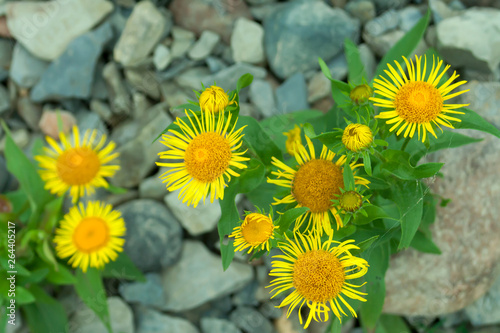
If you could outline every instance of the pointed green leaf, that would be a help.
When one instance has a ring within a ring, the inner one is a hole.
[[[358,49],[356,45],[347,37],[344,42],[345,54],[348,66],[348,79],[350,83],[355,85],[359,85],[363,83],[363,79],[367,79],[367,77],[363,63]]]
[[[421,231],[417,231],[412,241],[411,242],[410,246],[416,249],[421,252],[435,254],[441,254],[441,252],[439,248],[432,240],[432,239],[427,238],[425,234]]]
[[[124,194],[128,192],[128,189],[120,187],[115,186],[111,184],[108,184],[107,190],[112,193],[115,194]]]
[[[364,216],[359,214],[356,217],[353,221],[354,224],[359,225],[364,225],[378,219],[395,219],[395,217],[391,216],[381,208],[377,206],[368,206],[363,209],[367,212],[367,217]]]
[[[243,140],[247,145],[249,149],[256,153],[265,165],[271,165],[271,159],[273,156],[280,160],[282,159],[282,155],[281,151],[271,139],[263,130],[259,123],[254,118],[247,116],[240,116],[236,124],[236,129],[246,126],[242,133],[244,133]]]
[[[240,172],[239,180],[240,192],[242,193],[246,193],[251,191],[258,187],[261,183],[265,181],[265,168],[263,164],[259,160],[255,159],[252,159],[246,163],[248,167]]]
[[[486,120],[474,111],[467,108],[461,108],[456,110],[466,113],[463,115],[456,115],[457,118],[461,119],[461,122],[454,122],[453,126],[458,129],[473,129],[485,132],[493,135],[500,138],[500,130]]]
[[[67,315],[61,303],[48,295],[42,288],[35,284],[32,284],[28,290],[35,297],[36,301],[33,303],[22,306],[23,314],[23,319],[25,318],[31,332],[51,332],[70,333],[67,331],[68,327]]]
[[[46,278],[47,280],[48,281],[54,284],[59,285],[71,285],[76,283],[76,279],[74,275],[72,273],[66,266],[59,263],[57,263],[57,269],[55,269],[51,266],[49,266],[50,271],[49,272]]]
[[[221,208],[221,217],[218,223],[218,230],[220,241],[222,264],[224,271],[228,268],[234,257],[234,246],[232,241],[230,241],[226,244],[224,244],[224,237],[232,233],[233,229],[237,226],[240,220],[240,216],[235,203],[236,194],[238,193],[239,187],[238,180],[233,180],[224,191],[224,198],[218,200]]]
[[[293,208],[288,210],[283,214],[280,217],[276,222],[279,227],[280,233],[284,233],[288,230],[290,226],[297,218],[301,216],[309,210],[309,208],[305,207],[300,207],[296,208]]]
[[[354,190],[355,183],[354,178],[353,172],[349,163],[350,162],[346,162],[344,165],[343,170],[343,175],[344,187],[345,191]],[[351,160],[348,157],[347,161]]]
[[[147,282],[141,271],[137,268],[128,255],[124,252],[120,252],[118,256],[115,260],[110,262],[106,264],[101,274],[105,277],[113,278],[123,280],[133,280],[141,282]]]
[[[253,77],[251,74],[247,73],[238,78],[237,85],[236,89],[239,94],[239,92],[240,90],[248,86],[252,83],[253,79]]]
[[[401,226],[402,234],[398,249],[403,249],[408,247],[411,243],[415,234],[418,229],[422,219],[423,209],[423,196],[421,183],[417,181],[406,181],[402,182],[398,182],[393,186],[391,194],[391,199],[398,205],[401,216]]]

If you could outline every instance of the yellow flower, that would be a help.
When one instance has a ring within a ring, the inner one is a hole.
[[[276,277],[269,286],[274,288],[271,292],[275,292],[272,298],[287,290],[293,290],[281,303],[279,307],[289,306],[287,312],[288,318],[295,307],[299,306],[299,322],[303,324],[300,308],[306,303],[310,311],[303,328],[307,328],[312,320],[326,322],[329,318],[330,310],[341,321],[342,314],[346,316],[343,306],[349,310],[352,316],[356,317],[356,313],[343,297],[346,297],[361,301],[366,301],[362,296],[366,294],[355,289],[362,286],[352,284],[347,281],[364,276],[368,269],[368,264],[364,259],[353,256],[349,250],[360,249],[351,243],[355,240],[348,240],[341,243],[332,240],[332,236],[326,241],[322,242],[318,234],[311,235],[294,234],[295,241],[287,239],[288,243],[279,243],[279,248],[283,251],[283,255],[273,256],[284,260],[276,260],[272,262],[273,268],[269,274]]]
[[[270,250],[269,245],[270,240],[274,238],[273,231],[278,227],[274,225],[271,216],[267,216],[259,213],[250,213],[245,218],[241,225],[233,229],[233,233],[228,236],[234,238],[235,251],[242,251],[249,248],[248,253],[260,246],[262,250],[265,249],[268,251]]]
[[[77,206],[72,207],[60,223],[60,227],[56,229],[54,240],[58,257],[63,258],[71,257],[68,262],[73,268],[80,267],[84,273],[89,267],[100,268],[110,261],[114,261],[118,256],[117,252],[122,252],[125,241],[124,237],[126,230],[124,221],[119,211],[113,210],[111,205],[95,201],[97,202],[88,202],[86,209],[82,203]]]
[[[108,165],[106,164],[118,157],[119,153],[112,153],[115,147],[115,143],[111,141],[105,146],[106,136],[103,134],[98,143],[94,144],[97,134],[96,130],[91,131],[87,129],[81,142],[78,128],[74,125],[73,130],[73,145],[69,142],[64,133],[59,133],[61,146],[53,139],[47,136],[46,139],[52,149],[44,146],[44,151],[47,155],[38,155],[34,157],[39,163],[40,168],[43,168],[39,172],[45,183],[45,188],[55,195],[62,196],[69,188],[73,204],[86,193],[91,194],[95,192],[94,187],[103,187],[107,188],[108,184],[104,177],[112,177],[120,167],[119,165]]]
[[[202,198],[204,203],[210,191],[212,203],[214,199],[223,199],[225,182],[224,176],[229,180],[240,175],[230,167],[241,169],[248,168],[245,164],[240,163],[250,159],[242,156],[247,151],[237,152],[242,144],[241,140],[243,127],[235,131],[236,121],[230,131],[228,128],[231,122],[231,114],[225,119],[222,112],[216,121],[214,113],[202,111],[200,117],[191,111],[192,117],[188,117],[191,127],[179,118],[173,123],[180,127],[181,132],[170,129],[168,134],[162,135],[162,143],[170,149],[159,153],[160,158],[171,161],[164,163],[156,163],[157,165],[173,168],[164,173],[160,177],[166,185],[169,191],[180,189],[179,198],[188,205],[196,206]]]
[[[281,199],[274,198],[275,200],[274,205],[285,203],[285,204],[296,203],[296,207],[306,207],[310,209],[307,212],[298,218],[295,223],[295,231],[299,228],[305,220],[309,217],[309,221],[306,230],[309,230],[312,221],[312,229],[317,231],[321,235],[324,229],[328,236],[332,234],[333,230],[331,226],[330,214],[332,213],[337,223],[337,230],[343,226],[342,221],[332,201],[336,196],[341,193],[340,188],[344,188],[343,173],[343,166],[346,160],[346,156],[341,156],[336,162],[332,162],[336,154],[323,145],[319,159],[315,157],[315,152],[314,147],[310,139],[306,135],[306,139],[309,149],[309,154],[303,145],[296,145],[295,159],[299,165],[297,170],[288,166],[274,157],[272,159],[272,164],[279,168],[277,172],[273,171],[272,174],[278,176],[277,180],[268,178],[268,183],[272,183],[290,189],[290,194]],[[368,185],[370,181],[358,176],[354,176],[356,184]],[[353,170],[362,165],[353,163],[350,165]]]
[[[300,137],[301,131],[299,126],[295,124],[295,127],[289,131],[283,133],[287,138],[286,145],[286,149],[289,154],[292,155],[294,154],[294,147],[296,144],[300,145],[302,144],[301,135]]]
[[[389,70],[384,70],[392,82],[382,76],[374,81],[375,93],[386,98],[370,97],[375,105],[391,110],[382,112],[375,118],[387,119],[386,124],[395,124],[390,128],[391,132],[398,128],[397,135],[401,134],[405,129],[404,137],[410,136],[412,138],[417,129],[419,139],[422,130],[422,142],[425,141],[427,131],[437,138],[433,126],[434,125],[441,129],[440,124],[452,128],[450,121],[462,121],[457,118],[449,116],[448,114],[465,114],[455,109],[470,105],[468,104],[445,104],[446,101],[468,91],[464,90],[450,94],[452,90],[467,82],[461,81],[451,84],[459,75],[455,73],[444,83],[438,87],[439,82],[449,67],[449,64],[440,72],[443,61],[438,59],[437,66],[434,60],[429,76],[425,78],[427,65],[425,55],[422,69],[422,57],[416,56],[416,69],[413,62],[403,57],[408,69],[408,77],[396,60],[395,62],[400,74],[388,63]]]
[[[354,123],[356,124],[349,124],[345,129],[342,136],[342,142],[349,151],[358,152],[369,147],[373,141],[373,135],[371,130],[368,126],[361,124]]]
[[[373,91],[370,86],[366,84],[362,84],[357,86],[351,90],[350,95],[350,99],[356,104],[361,104],[365,102],[370,98],[373,93]]]
[[[363,203],[363,199],[362,195],[355,191],[351,190],[345,192],[341,194],[338,200],[339,204],[339,207],[343,210],[351,213],[356,211],[361,207]]]
[[[227,106],[236,103],[233,101],[229,102],[229,97],[222,88],[214,85],[205,89],[201,94],[199,98],[199,102],[201,110],[216,113],[222,111],[224,111]]]

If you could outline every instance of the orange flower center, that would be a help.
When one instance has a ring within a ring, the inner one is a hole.
[[[99,172],[101,164],[97,153],[90,148],[86,147],[78,147],[74,148],[71,148],[63,152],[58,158],[56,162],[56,167],[58,175],[64,183],[71,185],[82,185],[89,184]]]
[[[345,272],[339,259],[333,254],[324,250],[313,250],[300,255],[294,264],[293,269],[293,284],[299,294],[309,301],[318,302],[324,302],[335,298],[341,292],[345,279]]]
[[[321,159],[313,159],[300,167],[295,176],[292,183],[292,194],[297,202],[301,205],[310,209],[312,213],[326,212],[332,205],[331,200],[335,198],[335,194],[340,194],[340,187],[344,188],[343,176],[341,168],[332,162]]]
[[[228,140],[219,134],[212,132],[206,132],[195,137],[189,144],[185,152],[185,163],[188,173],[195,179],[201,182],[207,183],[212,182],[222,175],[228,169],[232,156],[231,148]]]
[[[407,83],[400,88],[395,97],[394,102],[395,109],[398,113],[400,117],[410,123],[416,123],[420,124],[429,122],[435,119],[441,112],[443,108],[443,99],[438,90],[428,82],[420,81],[415,81]]]
[[[267,241],[270,237],[273,231],[274,227],[271,219],[267,216],[260,214],[252,213],[246,216],[241,228],[242,235],[246,242],[253,246],[259,245]]]
[[[75,229],[73,235],[73,240],[75,245],[79,251],[86,253],[91,253],[96,251],[105,246],[108,242],[110,237],[109,233],[109,229],[105,221],[98,217],[87,217],[82,220]]]

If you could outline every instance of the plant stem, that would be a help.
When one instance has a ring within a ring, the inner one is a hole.
[[[404,142],[401,148],[401,151],[405,151],[406,148],[411,138],[410,137],[409,135],[408,137],[406,137]]]

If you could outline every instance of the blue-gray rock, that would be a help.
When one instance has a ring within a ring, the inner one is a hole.
[[[276,114],[277,112],[273,89],[270,83],[266,80],[254,79],[250,87],[249,96],[250,100],[258,109],[264,117],[270,117]]]
[[[364,28],[364,31],[372,36],[379,36],[389,31],[394,29],[398,26],[400,17],[396,11],[391,9],[387,11],[383,14],[367,22]]]
[[[124,283],[119,286],[119,291],[123,298],[129,303],[138,303],[142,305],[149,306],[158,307],[162,305],[165,301],[164,293],[161,282],[161,278],[159,274],[153,273],[145,274],[146,282],[136,282]]]
[[[70,43],[62,55],[52,62],[43,74],[40,79],[31,92],[31,96],[32,100],[39,102],[48,100],[70,98],[72,97],[85,99],[90,97],[96,64],[105,44],[113,37],[113,31],[109,23],[105,23],[96,29],[77,38]]]
[[[201,319],[201,327],[202,333],[241,333],[241,330],[229,321],[222,319],[205,317]]]
[[[17,43],[13,50],[12,61],[9,75],[14,82],[20,86],[26,88],[31,88],[36,84],[50,63],[34,56],[19,43]]]
[[[259,312],[253,308],[249,307],[239,307],[231,313],[230,318],[232,322],[236,324],[236,326],[248,333],[273,333],[273,326],[270,321]]]
[[[409,0],[373,0],[376,6],[378,14],[391,9],[395,9],[402,8],[407,4],[408,4]]]
[[[11,109],[11,105],[10,98],[9,94],[7,90],[4,86],[0,84],[0,115],[5,112]]]
[[[295,111],[300,110],[308,109],[309,107],[307,100],[307,88],[305,79],[303,73],[296,73],[288,79],[281,85],[276,89],[276,93],[277,107],[281,112],[287,113]]]
[[[208,310],[204,311],[202,315],[202,316],[207,317],[211,317],[226,318],[233,309],[233,304],[230,296],[225,296],[220,298],[219,298],[208,303]]]
[[[214,81],[221,87],[225,90],[232,90],[236,88],[236,84],[239,78],[244,74],[248,73],[253,75],[254,79],[263,79],[266,75],[266,70],[263,68],[243,63],[238,63],[224,69],[217,73],[207,76],[202,82],[207,86],[213,85]]]
[[[136,333],[199,333],[198,329],[188,321],[184,319],[172,316],[166,315],[154,310],[140,307],[136,312],[137,322],[137,329]]]
[[[500,324],[500,278],[497,278],[495,282],[485,295],[480,298],[470,305],[465,308],[465,312],[474,326],[493,325]]]
[[[355,1],[350,1],[345,5],[345,10],[354,17],[358,18],[361,22],[363,24],[374,18],[376,14],[375,6],[373,2],[368,0],[357,0]]]
[[[41,118],[42,112],[42,106],[38,104],[33,103],[28,97],[19,97],[17,100],[17,109],[18,113],[27,125],[31,129],[35,131],[39,129],[39,122]]]
[[[2,38],[1,40],[0,38],[0,81],[4,81],[9,75],[9,69],[11,66],[12,55],[14,46],[14,41],[7,39]]]
[[[104,135],[108,135],[108,130],[102,119],[95,113],[91,112],[87,110],[79,110],[76,114],[77,123],[82,134],[87,130],[92,130],[96,129],[99,136]]]
[[[139,269],[145,272],[158,271],[163,267],[173,264],[177,260],[181,250],[182,240],[182,231],[180,225],[164,205],[156,201],[147,199],[141,199],[130,201],[121,205],[117,208],[122,214],[125,221],[127,230],[124,250]]]
[[[259,307],[259,311],[266,317],[270,319],[275,319],[280,318],[283,314],[283,309],[277,307],[277,304],[278,306],[280,302],[276,302],[275,298],[271,301],[269,301],[264,303]]]
[[[423,16],[422,12],[421,11],[418,7],[414,6],[408,6],[398,11],[399,19],[399,28],[404,31],[409,31]]]
[[[216,57],[210,56],[205,59],[206,64],[208,67],[211,73],[216,73],[220,71],[225,68],[227,68],[227,64],[222,60]]]
[[[259,283],[255,280],[254,280],[237,293],[233,295],[232,299],[233,303],[237,306],[244,305],[253,306],[257,306],[258,302],[256,298],[256,292],[259,286]]]
[[[341,52],[346,36],[356,43],[359,37],[359,21],[351,18],[341,9],[333,9],[321,1],[302,0],[291,2],[281,10],[275,12],[268,17],[264,24],[265,33],[264,42],[267,59],[273,72],[280,78],[287,78],[296,73],[319,68],[318,57],[328,61]]]

